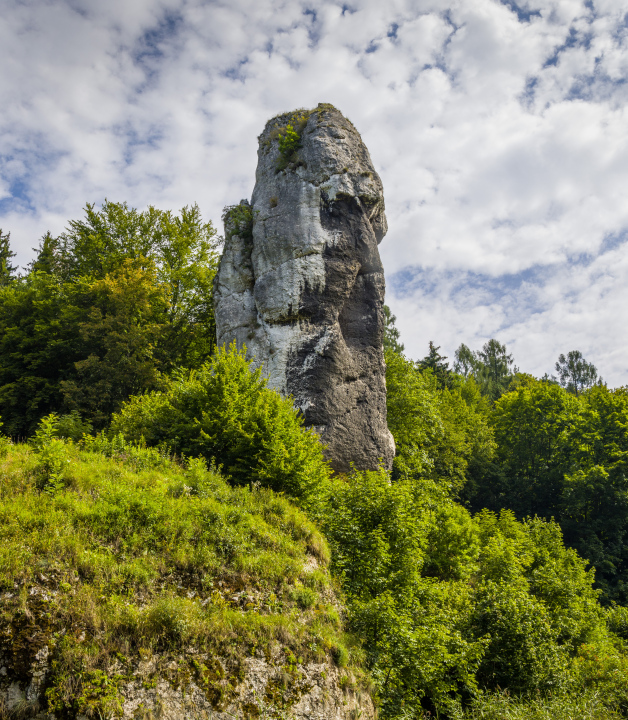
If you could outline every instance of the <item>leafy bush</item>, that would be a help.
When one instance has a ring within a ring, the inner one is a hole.
[[[248,201],[242,200],[239,204],[230,206],[224,206],[222,214],[222,219],[227,237],[233,235],[237,235],[243,239],[251,240],[253,233],[253,223],[254,217],[252,208]]]
[[[356,472],[347,478],[334,478],[322,524],[333,550],[333,567],[347,596],[349,627],[361,637],[385,718],[420,717],[425,710],[449,717],[462,717],[464,704],[485,692],[508,688],[511,692],[528,699],[539,693],[564,692],[583,682],[594,688],[596,681],[576,668],[583,642],[598,650],[610,647],[604,614],[593,586],[594,575],[575,551],[564,548],[559,526],[536,519],[521,523],[508,511],[499,515],[486,511],[474,518],[465,509],[411,479],[392,482],[386,472]],[[615,704],[618,685],[610,686],[605,695]],[[609,664],[621,662],[621,653],[609,653]]]
[[[37,461],[38,487],[49,492],[57,492],[63,485],[63,475],[65,470],[70,462],[67,443],[61,438],[57,437],[59,419],[57,415],[53,413],[43,418],[32,440],[32,444],[36,451]]]
[[[56,426],[56,436],[69,439],[75,442],[79,442],[85,434],[89,434],[92,430],[92,424],[88,421],[83,419],[78,411],[75,410],[68,414],[61,415],[58,419]]]
[[[144,439],[149,446],[167,445],[177,454],[203,458],[222,467],[224,473],[236,484],[269,487],[276,491],[285,492],[309,505],[318,502],[325,489],[329,473],[317,435],[303,427],[303,421],[291,401],[266,387],[266,381],[259,370],[252,372],[244,350],[237,351],[234,343],[229,349],[221,348],[200,370],[179,373],[170,381],[166,390],[132,398],[112,420],[111,434],[121,433],[127,440],[138,442]]]
[[[288,124],[279,134],[278,141],[280,154],[285,158],[291,157],[296,150],[300,147],[300,137],[291,124]]]

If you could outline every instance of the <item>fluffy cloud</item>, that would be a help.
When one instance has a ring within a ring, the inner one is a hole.
[[[410,355],[422,357],[431,338],[451,355],[461,341],[475,348],[492,336],[508,343],[522,368],[538,374],[550,371],[558,353],[580,348],[611,384],[628,383],[622,324],[626,319],[628,276],[627,245],[628,144],[626,129],[627,20],[615,0],[447,0],[359,0],[342,2],[294,0],[142,0],[95,3],[85,0],[0,0],[3,70],[0,74],[0,227],[10,231],[23,264],[46,229],[58,233],[69,219],[80,215],[83,203],[110,199],[175,208],[197,200],[205,215],[218,222],[222,206],[250,195],[254,179],[257,136],[269,116],[291,108],[332,101],[359,127],[385,183],[390,231],[381,248],[388,276],[389,298]]]

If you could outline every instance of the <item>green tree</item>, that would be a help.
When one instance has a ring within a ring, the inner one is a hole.
[[[561,385],[569,391],[577,395],[588,388],[592,387],[598,380],[598,375],[596,367],[591,363],[586,362],[580,351],[570,351],[567,355],[561,354],[556,362],[555,367]]]
[[[520,517],[537,514],[548,519],[558,513],[565,472],[571,467],[572,455],[569,437],[577,421],[579,407],[577,400],[558,386],[530,378],[517,389],[502,396],[495,404],[491,422],[494,429],[497,446],[497,459],[501,466],[502,480],[500,488],[499,506],[510,508]]]
[[[513,366],[514,362],[512,354],[507,353],[506,346],[491,338],[477,353],[479,366],[476,372],[476,378],[484,396],[495,402],[506,390],[517,370]]]
[[[580,413],[570,438],[573,465],[566,473],[560,500],[560,520],[567,542],[592,562],[596,569],[597,584],[603,591],[605,601],[628,602],[628,393],[625,388],[613,390],[597,385],[579,396]]]
[[[165,286],[156,282],[155,271],[134,267],[131,259],[119,268],[103,278],[90,283],[74,283],[72,287],[84,307],[90,305],[89,309],[81,318],[78,328],[83,358],[74,362],[74,369],[70,379],[60,380],[60,386],[66,409],[90,418],[95,427],[102,428],[108,423],[112,415],[130,395],[158,388],[161,383],[160,367],[165,367],[156,357],[165,332],[173,332],[172,326],[167,323],[168,305]]]
[[[125,204],[105,202],[100,211],[88,204],[85,219],[71,222],[67,231],[58,238],[45,235],[27,276],[0,288],[0,409],[12,435],[30,434],[41,417],[52,412],[81,411],[98,429],[106,424],[110,415],[129,394],[157,388],[160,377],[178,367],[198,367],[210,356],[216,342],[212,300],[213,280],[218,262],[216,233],[210,223],[203,223],[197,206],[183,208],[178,215],[151,208],[141,213]]]
[[[422,371],[428,370],[432,373],[440,387],[453,387],[453,382],[452,372],[449,368],[449,363],[445,362],[448,358],[439,354],[440,346],[435,346],[433,342],[429,340],[429,351],[428,355],[418,362],[418,369]]]
[[[10,243],[10,233],[3,233],[1,228],[0,231],[0,286],[5,286],[11,282],[15,277],[16,267],[11,264],[11,261],[17,254],[11,250]]]
[[[454,371],[464,377],[473,376],[478,384],[483,395],[494,403],[508,388],[515,375],[518,371],[514,364],[513,356],[507,352],[506,346],[491,338],[479,351],[471,351],[465,344],[461,344],[455,353]]]
[[[59,239],[52,236],[51,232],[47,232],[40,241],[39,247],[33,250],[37,253],[34,261],[29,264],[29,272],[42,272],[57,276],[59,273],[59,265],[60,261],[59,254]]]
[[[466,345],[463,342],[455,352],[454,371],[466,378],[474,374],[478,367],[478,360],[475,353]]]
[[[396,316],[392,314],[390,309],[386,304],[383,307],[385,329],[384,330],[383,345],[385,349],[390,349],[399,354],[404,352],[404,345],[399,342],[400,333],[396,326]]]
[[[35,272],[0,289],[0,407],[7,434],[14,437],[23,437],[31,434],[42,417],[60,409],[63,403],[60,382],[73,372],[73,364],[81,358],[80,338],[78,330],[82,309],[69,299],[63,286],[51,275],[41,272]]]
[[[494,444],[488,421],[488,407],[473,379],[452,378],[451,387],[441,387],[431,370],[421,372],[413,361],[389,348],[385,350],[386,369],[388,426],[395,440],[397,450],[393,468],[393,478],[429,479],[447,493],[459,491],[466,481],[468,468],[472,465],[484,465],[493,454]]]

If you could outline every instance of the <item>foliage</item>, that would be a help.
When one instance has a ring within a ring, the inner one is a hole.
[[[243,239],[248,240],[252,240],[254,215],[253,210],[250,204],[247,200],[242,200],[238,205],[226,206],[223,210],[222,219],[227,237],[237,235]]]
[[[0,231],[0,286],[6,286],[16,277],[15,272],[17,268],[11,264],[11,259],[15,257],[16,253],[11,250],[10,243],[10,233],[3,233],[1,228]]]
[[[465,713],[456,716],[456,720],[598,720],[619,720],[624,716],[596,691],[546,694],[524,699],[507,691],[501,691],[496,693],[484,695],[476,699]]]
[[[383,306],[384,320],[384,327],[383,346],[385,350],[391,350],[398,354],[402,354],[404,351],[404,345],[399,340],[400,336],[400,332],[396,326],[396,316],[392,314],[390,308],[386,305]]]
[[[56,426],[56,436],[78,442],[86,435],[90,434],[92,430],[92,424],[88,421],[83,420],[78,411],[74,411],[59,417]]]
[[[397,450],[392,477],[428,478],[448,491],[458,491],[465,483],[469,467],[487,463],[493,452],[493,441],[487,418],[488,408],[473,379],[452,378],[451,387],[440,386],[437,377],[428,369],[420,371],[414,363],[390,348],[385,350],[386,368],[388,425],[395,440]]]
[[[63,487],[64,473],[70,461],[68,454],[68,447],[64,441],[56,435],[59,422],[59,417],[55,413],[43,418],[32,440],[32,444],[36,451],[37,461],[36,471],[37,479],[37,487],[51,493],[56,493]]]
[[[303,421],[291,401],[268,389],[259,369],[252,373],[245,349],[237,351],[234,343],[230,348],[220,347],[210,361],[197,370],[177,373],[162,392],[154,392],[130,399],[113,419],[110,432],[123,434],[128,440],[139,441],[142,437],[150,445],[167,444],[174,452],[214,461],[237,485],[257,484],[301,498],[304,503],[315,502],[324,489],[329,473],[318,438],[314,431],[303,428]]]
[[[454,378],[447,362],[447,357],[439,354],[440,346],[435,346],[431,340],[429,343],[429,351],[428,355],[418,362],[417,368],[422,371],[428,370],[432,373],[440,387],[452,387],[454,382]]]
[[[203,223],[197,206],[183,208],[179,216],[152,208],[142,213],[123,204],[105,202],[99,211],[87,204],[85,220],[71,222],[68,230],[58,238],[46,235],[28,275],[0,288],[0,407],[9,433],[14,436],[31,434],[41,417],[52,412],[66,413],[76,410],[97,427],[104,427],[110,416],[130,394],[160,387],[161,375],[177,366],[194,367],[208,357],[215,343],[212,299],[212,280],[217,264],[215,232],[210,223]]]
[[[298,161],[298,151],[301,147],[301,136],[307,124],[308,119],[313,111],[305,110],[298,110],[294,112],[278,116],[275,122],[275,126],[270,135],[271,140],[276,139],[278,143],[279,155],[277,161],[277,172],[284,170],[290,163],[294,163]]]
[[[434,707],[447,708],[455,697],[474,688],[474,674],[483,643],[465,642],[461,632],[462,620],[468,609],[468,598],[463,589],[438,584],[421,576],[430,517],[423,507],[412,483],[408,481],[391,483],[385,472],[354,473],[349,479],[340,478],[335,481],[324,528],[332,547],[335,572],[340,575],[350,608],[349,626],[362,637],[385,717],[399,717],[405,708],[412,713],[421,708],[423,698]]]
[[[301,147],[300,136],[291,124],[287,124],[279,133],[278,142],[280,154],[281,154],[283,158],[289,158]]]
[[[577,666],[579,649],[585,642],[598,649],[608,642],[605,617],[592,587],[593,574],[573,550],[565,550],[558,525],[537,520],[519,523],[511,512],[498,515],[486,511],[474,519],[460,506],[429,494],[409,479],[392,483],[383,470],[335,478],[322,524],[332,548],[333,566],[347,597],[349,627],[361,637],[385,718],[419,717],[424,710],[459,717],[464,704],[484,690],[493,691],[506,687],[524,696],[569,690],[582,676]]]
[[[567,355],[561,354],[555,366],[560,384],[568,390],[576,395],[597,383],[598,377],[597,369],[592,363],[588,363],[583,357],[581,351],[570,351]],[[600,377],[600,384],[603,382]]]
[[[463,490],[463,497],[475,511],[485,507],[497,510],[510,507],[520,518],[535,514],[546,518],[555,517],[563,529],[566,542],[596,567],[597,587],[603,588],[605,600],[626,601],[628,590],[628,557],[624,548],[628,537],[628,394],[625,389],[612,390],[598,385],[577,396],[554,383],[534,379],[530,376],[517,375],[515,389],[504,395],[496,402],[491,418],[497,449],[495,460],[476,468],[471,481]]]
[[[472,375],[478,384],[483,395],[492,402],[496,401],[507,389],[518,370],[513,366],[514,362],[512,354],[507,354],[506,346],[491,338],[479,351],[471,351],[466,345],[462,344],[455,353],[454,371],[466,377]]]

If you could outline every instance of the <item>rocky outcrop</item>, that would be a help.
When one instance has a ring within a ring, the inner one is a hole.
[[[336,108],[321,104],[315,110],[290,112],[270,120],[259,139],[258,167],[252,200],[230,209],[225,216],[225,248],[215,283],[215,308],[218,342],[246,345],[249,356],[262,366],[271,388],[292,396],[308,424],[320,434],[335,471],[347,472],[353,462],[358,469],[390,468],[394,454],[394,443],[386,423],[385,367],[382,348],[385,281],[377,246],[387,231],[382,184],[357,130]]]
[[[140,649],[139,657],[119,655],[104,671],[79,668],[74,682],[70,684],[76,694],[63,699],[62,705],[69,711],[79,709],[78,720],[87,720],[91,717],[115,717],[121,720],[178,720],[185,718],[224,720],[249,720],[277,718],[294,720],[374,720],[375,710],[371,697],[350,671],[331,662],[314,662],[295,657],[290,649],[274,642],[248,656],[243,652],[247,641],[235,638],[231,656],[222,656],[191,646],[180,652],[153,652],[149,649]],[[51,700],[59,700],[58,693],[50,694],[50,677],[63,635],[77,632],[70,622],[62,632],[52,632],[50,621],[59,593],[46,588],[30,587],[24,613],[14,615],[9,625],[0,629],[0,718],[54,720],[60,716],[50,710]],[[0,596],[0,601],[11,602],[15,595],[8,593]]]

